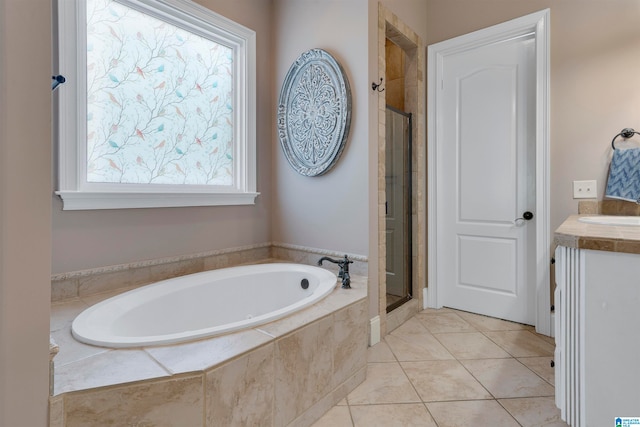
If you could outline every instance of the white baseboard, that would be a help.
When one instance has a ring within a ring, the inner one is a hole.
[[[380,317],[378,316],[373,317],[375,318],[370,319],[370,330],[369,345],[372,346],[380,342],[381,338],[380,323]]]
[[[553,312],[551,313],[550,322],[550,335],[551,337],[555,337],[555,312]]]
[[[429,307],[428,304],[428,299],[427,297],[428,289],[429,288],[425,287],[423,289],[423,309],[425,309]]]

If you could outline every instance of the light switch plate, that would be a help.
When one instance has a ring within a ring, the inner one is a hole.
[[[597,184],[597,180],[584,180],[580,181],[573,181],[573,198],[576,199],[593,198],[597,198],[597,189],[596,191]]]

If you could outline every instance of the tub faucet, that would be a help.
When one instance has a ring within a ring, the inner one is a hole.
[[[351,288],[350,283],[349,264],[353,263],[353,261],[349,260],[346,254],[343,259],[336,260],[326,256],[321,258],[318,262],[318,265],[322,265],[323,261],[328,261],[333,263],[338,264],[339,268],[338,278],[342,278],[342,288],[346,289]]]

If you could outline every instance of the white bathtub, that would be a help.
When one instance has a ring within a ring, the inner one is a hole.
[[[177,343],[217,335],[255,326],[283,317],[312,304],[327,296],[336,286],[336,275],[322,268],[298,264],[276,263],[235,267],[203,272],[161,281],[115,296],[88,308],[75,318],[72,325],[73,336],[79,341],[90,344],[115,348],[136,347]],[[307,289],[303,289],[305,279],[309,281]]]

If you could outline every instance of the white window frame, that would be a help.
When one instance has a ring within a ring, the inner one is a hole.
[[[211,36],[223,39],[234,51],[234,118],[234,185],[229,187],[194,185],[91,183],[86,180],[86,160],[83,155],[86,151],[86,93],[86,2],[82,0],[58,0],[59,74],[65,76],[67,82],[56,90],[59,108],[58,125],[58,182],[56,194],[63,200],[63,210],[81,210],[194,206],[239,205],[255,204],[256,190],[256,37],[255,32],[189,0],[115,0],[125,5],[204,37]]]

